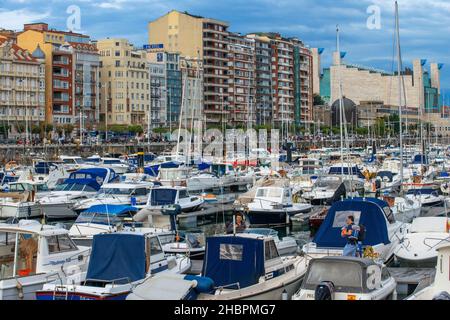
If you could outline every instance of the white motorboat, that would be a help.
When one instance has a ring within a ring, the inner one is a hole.
[[[152,188],[149,193],[147,202],[144,209],[154,210],[158,210],[163,209],[170,206],[177,205],[181,206],[181,211],[185,212],[189,212],[198,210],[204,203],[204,198],[197,196],[191,196],[188,191],[186,187],[178,186],[172,187],[158,186]]]
[[[325,218],[315,236],[312,242],[305,244],[302,249],[307,255],[317,258],[328,256],[342,256],[344,246],[346,245],[346,239],[341,236],[341,228],[345,226],[345,221],[348,215],[353,215],[356,225],[363,225],[366,229],[366,237],[362,243],[363,248],[371,247],[376,256],[386,262],[393,258],[394,251],[401,237],[408,232],[410,225],[396,221],[388,205],[385,201],[374,198],[355,198],[337,202],[331,206]]]
[[[300,290],[291,298],[294,300],[382,300],[395,298],[396,281],[389,273],[386,266],[375,262],[374,260],[350,257],[325,257],[318,259],[314,259],[309,263],[308,270],[303,281]]]
[[[418,266],[422,267],[431,265],[434,266],[438,255],[436,248],[445,243],[450,243],[450,220],[446,217],[419,217],[414,219],[411,225],[410,232],[404,235],[401,239],[395,252],[396,259],[402,264],[410,266]]]
[[[251,225],[256,226],[279,225],[290,224],[290,217],[302,213],[306,213],[311,211],[312,205],[308,203],[293,203],[292,190],[287,180],[279,180],[270,186],[258,187],[252,202],[248,203],[245,212]]]
[[[96,195],[87,199],[80,200],[74,205],[73,210],[80,212],[87,209],[92,206],[102,204],[132,205],[131,206],[145,205],[147,201],[150,190],[155,184],[151,182],[121,182],[119,183],[108,183],[101,186]]]
[[[411,199],[418,199],[422,207],[431,207],[442,206],[445,201],[445,196],[442,195],[440,188],[436,187],[426,187],[422,188],[412,188],[407,191],[406,198]]]
[[[105,168],[84,168],[71,173],[68,179],[65,180],[63,184],[58,185],[54,191],[42,197],[38,197],[35,202],[39,205],[44,216],[50,218],[72,218],[77,216],[77,214],[73,208],[76,203],[82,200],[87,199],[97,194],[97,192],[104,183],[112,183],[118,181],[119,178],[113,170]]]
[[[86,246],[91,246],[93,237],[98,234],[116,232],[120,230],[132,230],[138,232],[143,232],[147,234],[156,234],[161,237],[167,235],[172,239],[174,235],[170,230],[170,228],[162,228],[144,227],[142,223],[133,221],[133,217],[139,210],[138,208],[127,205],[122,205],[103,204],[92,206],[88,209],[80,213],[76,220],[72,225],[69,231],[69,233],[75,243]]]
[[[161,244],[157,236],[143,233],[122,232],[99,234],[94,236],[92,251],[87,271],[80,282],[61,285],[56,283],[47,284],[35,294],[38,300],[124,300],[133,287],[137,285],[147,278],[162,272],[176,274],[185,273],[190,267],[190,260],[185,257],[178,258],[173,256],[165,257]]]
[[[436,247],[437,255],[438,258],[436,266],[436,272],[435,276],[434,281],[431,285],[427,286],[418,286],[413,294],[407,297],[406,300],[450,300],[450,276],[449,278],[450,270],[450,243],[442,243],[440,246]]]
[[[16,300],[21,299],[28,300],[35,299],[35,292],[43,288],[43,284],[53,281],[63,282],[79,280],[78,275],[86,270],[90,252],[89,248],[78,246],[71,240],[66,229],[41,224],[35,221],[27,220],[22,220],[17,224],[0,224],[0,300]]]
[[[118,174],[122,174],[127,173],[130,169],[130,167],[128,163],[118,158],[113,158],[101,157],[97,155],[96,155],[86,158],[85,162],[88,163],[93,164],[94,166],[112,169],[113,170]]]
[[[384,196],[383,198],[389,205],[394,215],[396,221],[399,221],[407,223],[411,223],[415,217],[420,216],[422,205],[419,199],[412,197],[406,198],[402,197],[398,197]]]
[[[347,195],[345,184],[341,177],[337,176],[320,176],[315,182],[310,192],[306,192],[302,194],[303,199],[309,202],[313,205],[330,205],[335,202],[341,200],[346,197],[346,193]]]

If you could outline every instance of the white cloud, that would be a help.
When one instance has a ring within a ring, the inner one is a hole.
[[[42,12],[44,13],[30,11],[26,9],[11,10],[9,11],[0,8],[0,28],[10,29],[14,30],[18,30],[23,28],[23,24],[30,23],[46,19],[50,17],[50,12]]]

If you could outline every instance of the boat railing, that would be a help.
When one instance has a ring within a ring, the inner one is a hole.
[[[113,287],[117,285],[131,284],[132,282],[130,278],[128,277],[121,277],[123,278],[119,278],[111,280],[97,279],[89,278],[84,281],[84,285],[86,285],[89,283],[95,283],[104,284],[104,286],[108,285],[109,283]],[[124,281],[125,279],[125,283],[117,283]]]
[[[237,290],[240,290],[241,289],[240,284],[239,282],[234,282],[236,283],[232,283],[230,284],[224,285],[217,287],[214,288],[217,290],[222,291],[224,289],[233,287],[237,287]]]
[[[450,242],[450,237],[448,237],[444,239],[440,238],[428,237],[423,239],[423,244],[431,249],[432,249],[444,242]],[[437,242],[433,245],[428,244],[428,243],[426,242],[430,240],[436,240]]]

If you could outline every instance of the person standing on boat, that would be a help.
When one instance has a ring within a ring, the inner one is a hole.
[[[235,216],[235,229],[237,233],[241,233],[245,231],[246,227],[244,220],[243,222],[243,217],[241,213],[237,213]],[[233,222],[229,222],[226,227],[227,234],[232,234],[234,233],[234,229]]]
[[[351,215],[347,217],[346,223],[347,225],[342,228],[341,231],[341,236],[347,239],[347,243],[344,248],[343,251],[343,256],[350,256],[354,257],[356,256],[357,248],[358,234],[359,228],[354,223],[354,216]]]

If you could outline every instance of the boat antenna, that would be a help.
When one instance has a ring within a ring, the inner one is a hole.
[[[340,147],[341,169],[341,173],[343,179],[344,177],[344,173],[343,162],[344,162],[343,151],[343,104],[342,89],[340,69],[341,65],[340,47],[339,26],[340,25],[336,25],[336,43],[338,63],[338,73],[339,95],[339,99],[340,129]]]

